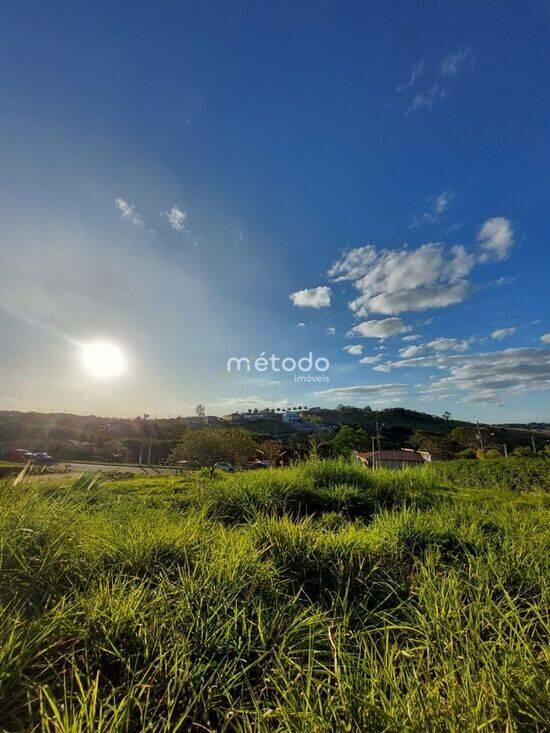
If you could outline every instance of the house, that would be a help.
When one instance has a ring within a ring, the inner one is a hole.
[[[399,469],[423,464],[427,462],[431,461],[431,455],[425,451],[417,451],[407,448],[401,449],[386,449],[378,451],[362,452],[354,452],[358,462],[368,467],[375,468],[381,467]]]
[[[222,416],[221,419],[227,422],[229,422],[235,424],[241,424],[243,421],[243,417],[240,413],[236,412],[237,413],[232,413],[225,415]]]
[[[292,425],[298,424],[302,422],[300,415],[295,411],[288,411],[284,413],[282,418],[285,423]]]
[[[199,416],[185,417],[184,420],[188,428],[192,430],[212,427],[216,427],[219,423],[219,419],[215,416],[208,416]]]

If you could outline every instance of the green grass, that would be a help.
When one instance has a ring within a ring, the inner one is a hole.
[[[483,460],[485,461],[463,459],[444,462],[436,462],[423,467],[423,471],[437,480],[448,482],[464,487],[497,489],[502,488],[520,492],[531,491],[550,491],[550,467],[547,459],[539,458],[521,458],[512,457],[505,459]]]
[[[431,471],[372,472],[343,462],[313,462],[286,469],[217,476],[143,477],[111,481],[95,477],[42,477],[0,481],[0,729],[10,731],[288,731],[544,731],[550,718],[549,581],[550,495],[530,490],[461,486]]]

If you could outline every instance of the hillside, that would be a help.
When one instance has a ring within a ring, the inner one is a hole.
[[[47,450],[57,457],[68,459],[113,458],[136,461],[144,443],[148,446],[150,441],[153,462],[162,462],[167,458],[185,431],[202,425],[200,419],[185,417],[155,419],[102,417],[93,415],[84,416],[67,413],[55,413],[0,411],[0,448],[19,447],[34,450]],[[470,438],[476,434],[475,424],[398,407],[376,410],[344,406],[333,409],[317,409],[302,413],[306,421],[337,428],[343,425],[361,428],[371,435],[375,434],[377,422],[382,431],[382,438],[384,447],[396,447],[410,444],[411,437],[424,433],[439,439],[457,429],[465,429]],[[490,425],[481,427],[483,435],[489,443],[506,444],[511,448],[518,446],[530,446],[533,438],[538,450],[550,437],[550,432],[542,427]],[[286,443],[296,434],[296,429],[282,421],[281,416],[247,420],[242,426],[259,438],[274,437]],[[210,415],[203,424],[228,426],[227,422]],[[307,437],[302,431],[300,439],[307,442]]]

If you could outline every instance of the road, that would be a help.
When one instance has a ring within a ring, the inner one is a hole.
[[[59,469],[60,472],[64,472],[65,468],[69,472],[76,472],[80,473],[85,472],[95,473],[100,472],[109,472],[118,471],[122,473],[130,473],[145,476],[176,475],[176,468],[164,467],[153,467],[134,465],[127,465],[100,463],[81,463],[73,461],[72,462],[62,463],[52,466],[53,470]]]

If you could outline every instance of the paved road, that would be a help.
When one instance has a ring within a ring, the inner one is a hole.
[[[74,472],[89,472],[93,473],[100,472],[108,472],[119,471],[125,473],[130,473],[144,476],[175,475],[176,472],[174,468],[162,467],[152,467],[133,465],[126,465],[99,463],[92,464],[90,463],[81,463],[73,461],[56,465],[52,467],[54,470],[58,468],[62,473],[67,465],[67,471]]]

